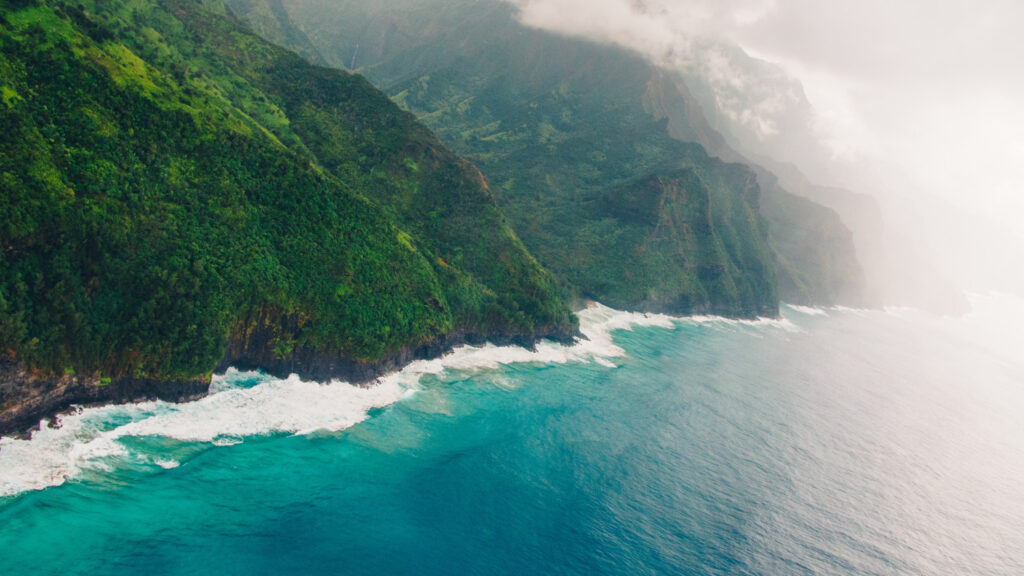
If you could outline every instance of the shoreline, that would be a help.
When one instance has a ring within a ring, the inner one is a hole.
[[[27,439],[47,421],[51,429],[61,415],[73,413],[76,409],[158,400],[177,403],[192,402],[208,396],[214,375],[222,375],[232,368],[242,371],[258,371],[282,379],[294,374],[304,381],[326,382],[336,380],[362,387],[370,387],[382,377],[398,372],[415,361],[439,359],[462,345],[479,346],[489,343],[499,347],[516,346],[535,351],[538,343],[545,340],[563,344],[572,344],[586,338],[578,329],[572,333],[556,330],[542,331],[539,336],[500,334],[481,335],[459,331],[432,342],[396,350],[373,362],[361,362],[333,352],[300,350],[287,359],[276,358],[270,353],[271,347],[267,345],[274,334],[250,334],[248,340],[229,339],[224,357],[209,375],[189,380],[160,380],[148,378],[119,378],[105,383],[95,376],[63,375],[38,377],[31,375],[21,363],[0,359],[0,437]],[[750,321],[769,317],[746,314],[717,314],[701,309],[693,309],[678,315],[650,309],[626,310],[620,312],[645,315],[668,315],[676,319],[693,318],[697,319],[720,318],[725,320]],[[578,299],[572,306],[576,314],[600,303],[589,299]],[[776,309],[773,319],[781,318],[780,310]]]
[[[362,362],[327,352],[302,351],[287,359],[277,359],[246,350],[234,349],[230,342],[224,357],[208,376],[187,380],[162,380],[147,378],[120,378],[104,382],[98,377],[72,374],[38,377],[31,375],[22,363],[0,359],[0,437],[27,439],[46,422],[52,428],[60,415],[74,413],[77,409],[157,400],[178,403],[192,402],[208,396],[214,375],[222,375],[232,368],[242,371],[259,371],[278,378],[286,378],[295,373],[303,381],[325,382],[337,379],[359,387],[369,387],[380,378],[397,372],[415,361],[441,358],[460,346],[491,344],[498,346],[516,346],[534,351],[538,342],[545,340],[566,344],[575,342],[584,337],[578,330],[572,334],[553,331],[537,337],[518,335],[494,334],[486,337],[462,332],[449,335],[442,339],[415,347],[405,347],[387,354],[375,362]]]
[[[29,436],[23,434],[0,437],[0,468],[11,465],[0,480],[0,497],[62,484],[91,466],[89,462],[109,456],[137,453],[133,445],[118,442],[119,438],[156,436],[220,446],[238,443],[248,437],[279,433],[297,435],[344,430],[370,417],[374,409],[394,404],[420,391],[422,378],[451,372],[473,374],[519,363],[553,365],[588,363],[614,370],[622,365],[613,359],[628,355],[615,341],[615,332],[640,328],[674,329],[683,326],[717,325],[731,331],[738,325],[779,328],[788,332],[797,329],[786,318],[742,320],[718,316],[680,316],[616,310],[592,301],[579,312],[579,337],[571,340],[543,338],[527,342],[495,337],[488,340],[461,336],[449,339],[447,348],[436,344],[409,352],[399,370],[387,371],[381,362],[376,367],[383,375],[360,382],[334,381],[327,383],[289,374],[280,377],[269,373],[229,368],[224,373],[200,379],[200,391],[188,402],[175,402],[172,395],[163,401],[114,402],[95,399],[63,414],[55,426],[44,426]],[[173,458],[154,463],[164,468],[176,465]],[[473,341],[456,347],[457,341]],[[36,421],[26,427],[34,430]]]

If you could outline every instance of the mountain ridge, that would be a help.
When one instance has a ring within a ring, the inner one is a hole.
[[[417,0],[389,4],[386,8],[355,1],[285,0],[284,5],[296,23],[334,66],[348,66],[357,51],[356,65],[404,107],[413,111],[452,147],[475,161],[493,182],[500,202],[529,248],[549,268],[582,293],[643,310],[642,299],[622,300],[587,288],[609,276],[629,277],[625,268],[607,269],[584,278],[544,247],[571,240],[578,233],[566,229],[554,234],[533,222],[533,214],[549,212],[556,197],[578,194],[583,201],[591,188],[619,186],[618,180],[642,179],[663,169],[671,171],[673,162],[695,162],[692,142],[728,162],[752,163],[731,149],[703,116],[696,101],[673,73],[656,67],[628,50],[523,27],[515,19],[513,6],[498,2],[436,2]],[[830,209],[792,198],[773,180],[765,180],[759,203],[782,203],[801,212],[785,221],[767,223],[775,274],[785,276],[783,300],[804,303],[861,305],[864,301],[858,259],[844,225]],[[724,188],[717,194],[724,206],[743,196],[742,186],[735,190]],[[698,300],[700,277],[682,283],[691,300]],[[703,306],[677,306],[672,313],[700,312],[716,306],[707,301]],[[631,261],[634,252],[619,250],[620,262]],[[229,6],[253,3],[261,0],[230,0]],[[825,243],[837,249],[827,253],[815,247]],[[557,172],[558,187],[549,183],[549,174]],[[732,223],[724,217],[720,223],[724,233]],[[783,262],[802,262],[801,271]],[[720,305],[719,313],[737,314]],[[529,201],[539,193],[543,201]],[[764,302],[774,297],[765,291]]]

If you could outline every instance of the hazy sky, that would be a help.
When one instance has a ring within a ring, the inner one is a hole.
[[[521,8],[521,19],[528,25],[621,44],[660,59],[686,60],[688,41],[704,36],[733,40],[754,56],[778,63],[801,81],[818,116],[817,127],[823,141],[854,174],[870,164],[882,181],[905,192],[938,194],[956,205],[970,207],[1000,221],[1024,239],[1024,81],[1024,0],[872,0],[844,1],[804,0],[510,0]]]

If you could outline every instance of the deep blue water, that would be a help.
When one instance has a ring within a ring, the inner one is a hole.
[[[598,337],[625,319],[604,309],[586,320],[598,336],[586,349],[570,353],[551,345],[534,355],[492,349],[463,354],[440,373],[436,363],[367,391],[230,373],[214,397],[189,407],[157,404],[89,410],[31,442],[4,440],[0,447],[0,530],[0,574],[789,574],[1024,575],[1024,356],[1018,332],[1024,309],[1018,300],[975,298],[977,313],[965,319],[939,319],[908,311],[882,312],[785,310],[786,322],[668,321],[630,317],[659,325],[610,332],[622,356]]]

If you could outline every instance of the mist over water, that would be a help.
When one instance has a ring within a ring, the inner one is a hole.
[[[0,572],[133,574],[298,573],[843,574],[1019,574],[1024,572],[1024,498],[1018,483],[1024,472],[1024,366],[1016,335],[1024,315],[1024,302],[1011,296],[973,296],[973,314],[947,319],[907,309],[879,311],[785,307],[783,321],[748,322],[628,315],[597,307],[583,314],[590,341],[575,347],[544,345],[535,352],[512,348],[465,349],[439,362],[419,364],[369,390],[278,380],[256,374],[228,373],[208,400],[186,405],[149,404],[88,410],[29,442],[4,439],[0,447],[0,541],[6,542]],[[27,462],[53,463],[51,482],[26,470],[19,480],[11,471]]]

